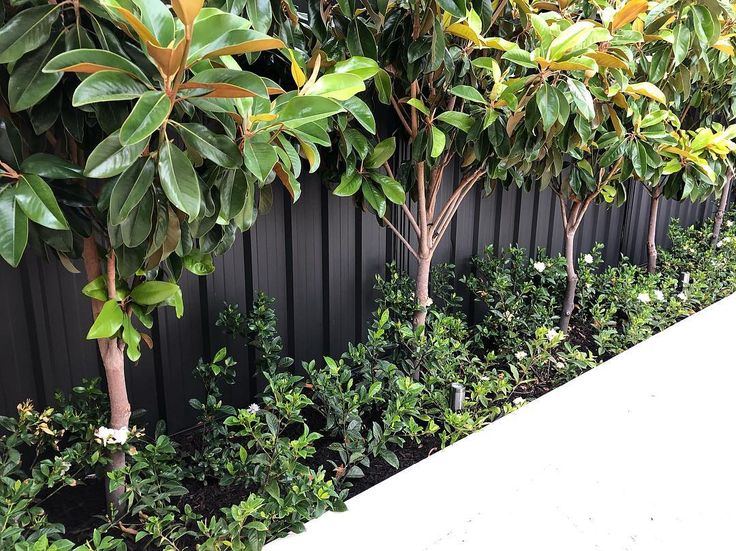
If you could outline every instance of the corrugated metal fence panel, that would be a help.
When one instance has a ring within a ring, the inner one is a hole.
[[[333,197],[313,175],[303,178],[301,199],[294,207],[284,191],[275,188],[272,212],[259,218],[253,229],[237,239],[230,253],[216,260],[216,273],[204,279],[185,274],[181,282],[185,300],[185,316],[178,320],[171,309],[159,310],[153,333],[155,350],[144,350],[140,363],[127,369],[132,408],[147,410],[147,421],[165,417],[173,431],[191,425],[195,418],[187,400],[202,396],[202,387],[190,373],[199,358],[208,357],[224,345],[239,362],[239,383],[226,390],[226,400],[237,405],[247,404],[255,391],[244,344],[225,337],[215,323],[225,301],[247,307],[259,290],[273,296],[286,351],[299,361],[340,354],[349,343],[365,336],[366,322],[374,306],[376,273],[383,273],[386,261],[395,260],[402,269],[416,270],[413,262],[393,234],[377,225],[374,216],[356,209],[350,200]],[[29,254],[17,271],[0,262],[0,348],[3,352],[3,367],[0,373],[0,413],[11,413],[18,402],[28,397],[41,404],[52,403],[55,389],[68,390],[84,377],[99,376],[101,368],[95,343],[83,339],[91,322],[90,303],[79,292],[85,281],[82,274],[69,274],[55,262],[45,263]],[[561,252],[563,243],[559,207],[551,191],[525,193],[518,189],[500,190],[485,198],[479,188],[468,195],[437,253],[436,262],[454,262],[458,275],[468,272],[470,258],[492,244],[497,251],[515,243],[533,252],[540,247],[553,254]],[[643,262],[648,208],[640,189],[634,189],[625,208],[591,207],[580,233],[578,247],[583,253],[597,241],[606,243],[606,261],[614,264],[622,253]],[[671,216],[688,225],[713,212],[713,201],[699,206],[663,201],[660,216],[660,239],[666,243],[665,228]],[[447,167],[447,184],[458,181],[457,167]],[[395,207],[393,217],[408,236],[408,224],[397,216],[399,209]],[[442,195],[449,196],[452,185]]]

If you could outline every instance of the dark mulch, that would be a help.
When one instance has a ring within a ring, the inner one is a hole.
[[[105,492],[102,480],[98,478],[91,478],[73,487],[65,487],[47,498],[42,504],[51,522],[60,523],[66,527],[66,537],[74,541],[83,541],[91,536],[94,528],[102,524],[105,511]],[[439,438],[432,436],[417,443],[408,439],[403,448],[394,449],[401,465],[397,470],[381,459],[372,461],[370,468],[365,469],[365,477],[350,480],[349,498],[356,495],[429,456],[440,448]],[[216,482],[207,484],[189,479],[185,484],[190,492],[181,497],[177,505],[182,508],[187,504],[195,511],[206,518],[218,514],[222,508],[241,502],[253,491],[252,487],[242,485],[220,486]],[[313,469],[322,466],[330,477],[334,477],[335,471],[330,461],[339,459],[336,452],[329,450],[328,446],[335,441],[327,436],[318,441],[316,454],[306,462]],[[182,450],[192,450],[201,439],[195,430],[175,437]],[[130,540],[128,549],[137,549],[136,545]],[[320,423],[313,419],[308,419],[315,422],[312,426],[319,427]],[[336,481],[336,486],[341,487],[341,483]]]
[[[67,486],[62,488],[40,504],[46,512],[50,522],[63,524],[66,528],[66,537],[74,541],[83,540],[93,532],[94,528],[102,524],[105,513],[105,488],[102,481],[98,478],[91,478],[73,487]]]
[[[440,449],[440,442],[438,437],[431,436],[424,439],[418,444],[412,441],[408,441],[403,448],[394,450],[399,460],[399,469],[396,469],[381,459],[372,461],[370,468],[366,469],[365,476],[352,481],[352,486],[348,497],[352,497],[389,478],[397,473],[422,460]]]

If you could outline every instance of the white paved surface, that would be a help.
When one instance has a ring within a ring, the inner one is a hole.
[[[329,513],[307,524],[307,532],[270,543],[266,551],[449,551],[454,550],[579,551],[732,551],[736,550],[736,336],[736,294],[695,315],[473,435],[348,501],[348,513]]]

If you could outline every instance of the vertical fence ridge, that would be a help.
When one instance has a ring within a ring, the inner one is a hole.
[[[226,338],[214,324],[224,301],[237,303],[246,311],[259,289],[277,298],[276,308],[287,352],[300,361],[341,354],[349,342],[363,338],[373,304],[373,279],[389,261],[395,261],[401,269],[415,272],[414,262],[391,231],[378,225],[373,216],[355,207],[350,200],[335,198],[315,177],[304,177],[302,199],[294,206],[283,189],[274,189],[272,213],[261,216],[252,230],[238,237],[230,253],[216,260],[217,272],[204,279],[185,274],[181,282],[187,313],[180,321],[167,309],[157,311],[153,335],[155,343],[153,351],[144,350],[141,361],[127,370],[134,408],[148,410],[147,420],[166,419],[173,431],[192,424],[193,414],[187,403],[190,397],[201,397],[202,387],[192,379],[191,371],[199,357],[206,357],[225,344],[239,363],[239,383],[225,392],[227,400],[239,406],[252,400],[257,390],[253,352],[231,338]],[[61,266],[28,256],[17,272],[6,266],[0,268],[0,297],[9,311],[0,321],[0,345],[11,365],[0,372],[0,413],[9,414],[24,397],[32,398],[41,406],[51,402],[56,388],[67,391],[83,378],[101,373],[96,343],[83,340],[92,316],[87,297],[81,296],[83,277],[65,272]],[[490,197],[484,197],[481,186],[467,196],[437,252],[437,262],[453,262],[458,277],[469,272],[469,259],[493,243],[496,253],[514,243],[535,254],[537,247],[544,247],[550,255],[562,250],[559,207],[551,191],[496,190]],[[622,253],[640,265],[644,260],[648,204],[646,191],[635,183],[623,208],[595,206],[587,217],[578,242],[582,253],[596,241],[605,242],[607,263],[616,263]],[[671,218],[678,218],[683,226],[699,222],[714,213],[716,202],[712,199],[700,205],[663,200],[660,206],[659,243],[669,244],[666,228]],[[398,206],[389,211],[399,232],[413,240],[412,231]],[[449,194],[459,178],[457,166],[448,167],[444,193]],[[473,320],[475,306],[466,296],[466,308]]]

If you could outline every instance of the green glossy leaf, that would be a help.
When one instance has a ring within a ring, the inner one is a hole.
[[[688,54],[690,48],[691,36],[690,30],[685,24],[678,24],[673,31],[673,48],[675,65],[678,65],[684,61]]]
[[[101,71],[91,75],[83,80],[76,89],[72,98],[72,104],[76,107],[100,102],[117,101],[124,101],[138,98],[149,90],[146,86],[126,73],[114,71]]]
[[[0,256],[13,267],[17,267],[19,264],[28,241],[28,218],[15,200],[14,186],[7,186],[0,191]]]
[[[370,176],[373,181],[379,184],[386,198],[393,203],[398,204],[404,203],[405,199],[405,193],[401,184],[396,180],[388,176],[378,173],[370,173]]]
[[[175,29],[175,24],[174,19],[167,5],[160,1],[148,0],[132,0],[135,5],[139,8],[141,21],[147,28],[151,30],[160,44],[165,45],[169,44],[174,39]]]
[[[126,353],[129,359],[134,362],[138,361],[141,355],[140,350],[140,346],[141,336],[138,330],[133,325],[131,319],[127,316],[123,316],[123,326],[122,338],[126,346]]]
[[[458,85],[453,87],[449,92],[453,94],[469,101],[483,104],[487,103],[484,97],[477,89],[470,86],[464,85]]]
[[[48,40],[53,22],[57,19],[59,5],[43,5],[20,11],[16,16],[0,27],[0,63],[6,64],[14,62],[21,58],[25,53],[32,51],[42,45]]]
[[[346,60],[338,62],[334,65],[333,70],[334,73],[351,73],[359,77],[363,80],[366,80],[372,77],[378,73],[380,69],[376,61],[367,57],[357,56],[353,56]]]
[[[139,158],[148,144],[146,140],[128,146],[124,146],[120,143],[119,136],[119,132],[115,132],[102,141],[92,152],[87,160],[84,172],[86,176],[93,178],[106,178],[119,175]]]
[[[20,168],[22,172],[32,174],[51,179],[66,179],[81,178],[83,175],[83,170],[75,165],[54,155],[42,153],[36,153],[23,160]]]
[[[464,0],[439,0],[438,3],[443,9],[457,18],[461,19],[466,17],[466,10],[467,12],[466,4]]]
[[[392,82],[390,77],[386,71],[380,68],[374,77],[374,81],[378,96],[380,102],[386,105],[390,104],[392,92]]]
[[[360,189],[363,179],[360,174],[353,169],[352,171],[348,171],[342,175],[339,185],[332,191],[334,195],[342,197],[352,196]]]
[[[145,281],[134,288],[130,294],[131,299],[138,304],[149,306],[157,305],[173,297],[179,290],[179,286],[175,283],[160,281]]]
[[[445,111],[437,116],[435,119],[444,122],[465,132],[469,132],[475,122],[471,115],[465,113],[452,111]]]
[[[20,134],[12,122],[0,117],[0,160],[1,160],[15,169],[18,169],[21,163],[22,155],[22,142]]]
[[[15,188],[15,198],[23,211],[29,219],[47,228],[61,230],[69,229],[66,219],[58,204],[53,192],[46,182],[38,176],[30,174],[21,175]]]
[[[366,57],[372,59],[377,59],[377,47],[375,38],[368,27],[362,19],[356,18],[351,21],[348,27],[346,42],[351,56],[357,56]]]
[[[396,149],[396,139],[392,137],[381,141],[375,147],[371,153],[366,159],[364,164],[368,168],[374,169],[380,167],[392,157]]]
[[[220,185],[220,210],[218,223],[227,223],[238,215],[245,205],[248,191],[248,185],[245,173],[241,170],[228,170],[225,175],[219,179]]]
[[[559,115],[559,109],[558,96],[553,87],[547,84],[543,84],[534,96],[542,119],[543,125],[545,131],[549,130],[555,123],[558,119]]]
[[[324,119],[336,114],[344,111],[343,107],[337,102],[329,98],[317,96],[296,96],[285,103],[283,107],[278,113],[278,121],[290,128],[297,128],[308,123]]]
[[[61,79],[61,73],[46,74],[41,71],[48,61],[63,48],[63,35],[59,34],[56,38],[32,53],[22,58],[16,65],[9,79],[8,86],[8,99],[12,113],[26,110],[42,101],[57,85]]]
[[[123,124],[120,130],[120,143],[125,146],[137,143],[147,138],[161,126],[167,118],[172,106],[168,96],[164,92],[150,91],[143,94],[139,99],[128,117]]]
[[[376,134],[376,124],[375,119],[368,105],[362,100],[356,96],[343,101],[343,105],[347,111],[353,115],[360,125],[372,134]]]
[[[242,165],[242,159],[237,144],[226,135],[216,134],[203,125],[198,123],[185,123],[181,124],[172,121],[187,147],[193,149],[202,156],[225,168],[234,169]]]
[[[215,271],[215,267],[212,259],[212,255],[208,253],[203,253],[198,250],[192,250],[191,253],[183,258],[183,265],[188,271],[196,275],[201,276],[207,275]]]
[[[350,73],[332,73],[323,75],[313,85],[306,88],[305,95],[310,96],[318,96],[343,101],[348,99],[365,90],[365,85],[362,79],[354,74]]]
[[[89,282],[82,288],[82,294],[88,297],[104,302],[108,299],[107,290],[107,285],[105,276],[101,275]]]
[[[260,97],[266,99],[270,98],[264,81],[261,77],[251,72],[224,68],[215,68],[199,72],[187,82],[186,86],[194,90],[213,93],[214,97],[227,98]],[[203,88],[198,88],[199,84]]]
[[[436,127],[434,125],[431,129],[432,134],[432,139],[430,155],[433,159],[434,158],[438,157],[444,150],[446,142],[446,137],[444,133]]]
[[[250,141],[245,141],[243,150],[244,163],[247,169],[258,178],[259,181],[264,182],[268,177],[278,159],[274,146],[268,143],[254,143]]]
[[[200,213],[200,190],[197,176],[191,163],[182,151],[172,144],[170,140],[166,140],[159,148],[158,167],[159,178],[167,198],[180,210],[189,215],[189,219],[193,221]]]
[[[118,330],[122,327],[124,321],[125,315],[117,301],[113,300],[107,300],[104,304],[98,316],[89,331],[86,338],[90,340],[105,338],[109,338],[116,334]]]
[[[573,101],[579,113],[589,121],[593,120],[595,114],[595,110],[593,98],[586,86],[582,83],[573,79],[568,79],[567,82],[569,90],[573,98]]]
[[[364,180],[361,186],[361,190],[365,199],[376,212],[379,218],[383,218],[386,211],[386,200],[382,193],[371,183],[368,181]]]
[[[134,208],[138,205],[152,185],[155,174],[155,164],[151,157],[138,159],[118,177],[114,183],[110,197],[109,216],[110,224],[119,225],[125,220]]]
[[[424,115],[429,116],[430,112],[428,107],[424,103],[424,102],[417,98],[412,98],[407,101],[407,104],[413,107],[419,111]]]
[[[149,190],[123,221],[120,226],[123,243],[130,248],[134,248],[142,244],[150,235],[153,225],[154,196],[152,191]]]
[[[118,54],[110,51],[98,49],[77,49],[59,54],[48,62],[43,69],[44,73],[62,72],[95,73],[102,71],[109,71],[126,73],[144,83],[149,83],[148,79],[144,72],[134,63]]]

